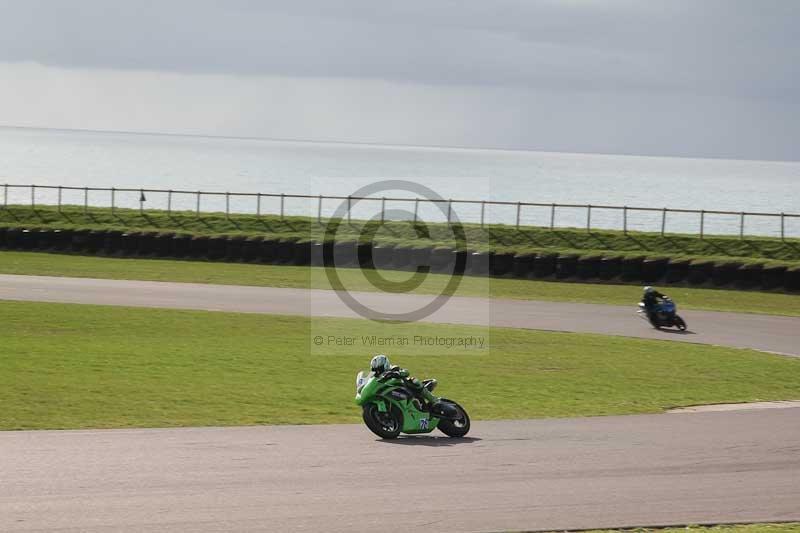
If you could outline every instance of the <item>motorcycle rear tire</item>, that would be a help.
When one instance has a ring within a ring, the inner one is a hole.
[[[391,407],[388,413],[379,413],[377,405],[373,404],[364,405],[362,416],[363,420],[369,429],[375,434],[384,439],[393,439],[398,437],[403,427],[403,416],[396,407]],[[393,423],[390,427],[382,423],[380,415],[390,417]]]

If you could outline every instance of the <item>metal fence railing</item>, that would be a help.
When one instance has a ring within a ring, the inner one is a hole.
[[[800,214],[793,213],[757,212],[578,204],[569,204],[510,201],[349,196],[197,191],[143,188],[117,188],[5,184],[0,187],[3,193],[2,207],[15,206],[56,206],[60,211],[63,206],[76,206],[87,211],[91,207],[110,208],[112,214],[117,208],[159,209],[173,215],[181,212],[198,216],[202,213],[242,214],[291,216],[296,215],[316,217],[320,222],[346,201],[346,219],[396,218],[397,209],[387,210],[387,203],[409,205],[405,219],[416,221],[423,218],[419,207],[431,204],[446,204],[439,207],[442,222],[450,223],[455,220],[483,225],[496,224],[558,228],[584,228],[588,231],[603,229],[644,231],[697,234],[701,237],[711,234],[737,234],[741,238],[753,235],[768,235],[784,239],[800,237]],[[364,201],[377,205],[379,209],[354,215],[356,204]],[[711,216],[721,218],[710,224]],[[633,223],[634,215],[642,218]],[[430,220],[430,210],[424,220]],[[682,216],[680,224],[675,219]]]

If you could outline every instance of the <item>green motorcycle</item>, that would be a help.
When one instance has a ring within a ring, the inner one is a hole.
[[[384,439],[395,439],[400,433],[413,434],[427,434],[437,428],[450,437],[464,437],[470,429],[470,419],[466,411],[454,401],[440,397],[433,405],[416,397],[412,389],[407,386],[402,378],[390,375],[377,379],[373,373],[366,374],[362,371],[358,373],[356,380],[356,392],[355,403],[363,408],[363,419],[368,428],[374,433]],[[432,393],[438,383],[434,378],[422,381],[423,386]]]

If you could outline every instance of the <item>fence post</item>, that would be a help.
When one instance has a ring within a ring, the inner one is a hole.
[[[414,214],[414,218],[413,220],[415,225],[417,223],[418,219],[418,214],[419,198],[415,198]]]
[[[318,210],[317,217],[318,223],[321,223],[322,200],[322,195],[320,194],[318,198]]]
[[[551,206],[550,227],[551,230],[555,229],[554,228],[555,222],[555,211],[556,205],[554,202]]]
[[[111,210],[112,216],[115,212],[115,189],[113,186],[111,189]]]
[[[84,214],[88,213],[88,187],[84,187]]]
[[[31,209],[34,210],[35,210],[35,190],[36,186],[35,185],[31,185]]]
[[[257,193],[257,217],[260,217],[261,215],[261,193]]]
[[[225,193],[226,209],[226,219],[229,218],[230,212],[229,203],[230,193],[228,192]]]
[[[481,220],[480,224],[482,229],[484,227],[485,211],[486,202],[484,199],[481,203]]]
[[[199,217],[200,213],[201,200],[201,196],[202,192],[198,190],[196,194],[196,217]]]
[[[627,217],[628,206],[623,206],[623,232],[626,236],[628,232]]]
[[[667,208],[665,207],[662,212],[661,231],[661,236],[665,236],[665,226],[666,220]]]
[[[8,184],[4,184],[4,208],[7,208],[8,202],[8,190],[9,186]]]
[[[284,220],[284,212],[285,194],[281,192],[280,214],[281,220]]]
[[[587,232],[590,233],[591,231],[591,215],[592,207],[590,203],[587,207]]]
[[[700,215],[701,213],[700,222],[700,238],[703,239],[704,235],[704,225],[705,211],[701,209]]]
[[[452,204],[452,199],[449,199],[448,202],[447,222],[448,226],[449,225],[451,224]]]
[[[170,189],[171,190],[168,190],[168,202],[167,208],[168,216],[171,216],[172,196],[172,192],[174,192]]]
[[[61,213],[62,209],[62,197],[63,187],[59,185],[58,190],[58,212]]]
[[[781,235],[781,240],[784,241],[785,239],[785,215],[782,211],[780,215]]]
[[[744,236],[745,215],[745,212],[742,212],[740,216],[740,240],[743,240]]]
[[[351,214],[352,200],[351,195],[348,195],[347,200],[347,216],[348,224],[352,223],[351,222]]]
[[[384,223],[385,217],[385,197],[382,197],[381,202],[381,217],[380,219],[382,224]]]
[[[517,204],[516,217],[516,228],[518,231],[520,224],[520,218],[521,204],[518,200]]]
[[[140,189],[140,197],[139,201],[140,205],[140,215],[143,215],[143,211],[144,199],[145,198],[143,189]]]

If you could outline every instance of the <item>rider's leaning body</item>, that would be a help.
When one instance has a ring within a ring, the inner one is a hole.
[[[643,289],[642,303],[644,304],[646,312],[650,314],[654,311],[659,301],[667,297],[666,295],[659,292],[652,287],[648,286]]]
[[[407,369],[403,369],[396,365],[392,366],[385,355],[379,354],[371,359],[370,368],[376,378],[382,381],[394,378],[402,379],[405,385],[414,392],[415,396],[431,404],[435,404],[439,399],[423,386],[419,379],[412,377]]]

